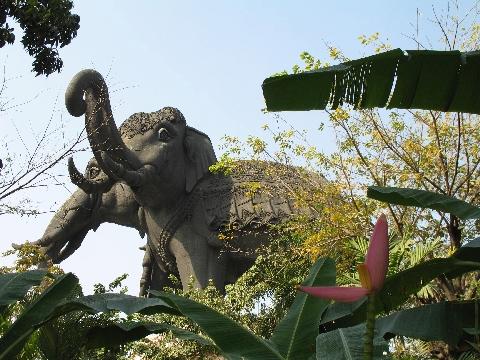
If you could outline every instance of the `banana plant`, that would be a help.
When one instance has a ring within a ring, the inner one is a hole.
[[[142,338],[150,334],[171,331],[178,339],[196,341],[201,344],[215,346],[222,355],[229,359],[337,359],[352,358],[361,353],[363,345],[362,335],[365,329],[366,297],[352,303],[330,303],[303,293],[298,293],[292,306],[276,328],[271,338],[267,339],[261,338],[233,320],[213,309],[193,300],[169,293],[152,291],[152,294],[162,300],[179,314],[188,318],[198,324],[202,331],[203,335],[172,327],[170,325],[139,321],[92,328],[89,337],[92,346],[108,346],[119,345]],[[449,258],[428,260],[413,267],[387,277],[375,300],[375,314],[394,311],[432,279],[441,274],[456,276],[462,273],[479,270],[480,263],[470,260],[480,254],[480,239],[466,244],[456,253]],[[388,322],[395,321],[394,317],[384,319],[380,318],[376,328],[373,351],[374,359],[381,359],[388,350],[385,340],[396,334],[415,338],[418,334],[413,331],[417,324],[410,321],[411,333]],[[335,267],[332,259],[319,259],[313,266],[307,279],[303,282],[302,286],[332,286],[335,282]],[[438,340],[447,341],[439,335]]]
[[[290,309],[277,326],[269,339],[265,339],[257,335],[228,317],[211,308],[193,300],[170,293],[151,291],[152,294],[162,300],[175,310],[198,324],[202,331],[209,339],[202,336],[186,332],[179,333],[178,329],[174,329],[173,334],[179,338],[197,341],[203,344],[214,345],[222,355],[228,359],[273,359],[277,360],[290,359],[307,359],[315,357],[315,343],[321,318],[329,302],[309,296],[304,293],[298,293]],[[111,344],[115,336],[119,344],[128,339],[128,341],[141,338],[150,333],[162,332],[166,329],[164,324],[157,324],[137,322],[122,326],[114,325],[105,328],[93,329],[97,343],[105,344],[106,340]],[[332,259],[319,259],[312,267],[308,276],[302,285],[306,286],[335,285],[335,265]],[[327,354],[324,359],[329,359]]]
[[[415,294],[434,279],[441,275],[445,275],[449,279],[455,278],[464,274],[475,271],[480,271],[480,237],[469,242],[464,245],[449,257],[445,258],[436,258],[428,260],[392,275],[387,278],[382,289],[376,296],[375,311],[378,314],[391,312],[406,302],[411,295]],[[365,299],[361,299],[353,303],[335,303],[329,306],[322,319],[321,324],[325,330],[331,330],[338,327],[347,327],[356,325],[364,321],[364,316],[366,305]]]
[[[5,329],[0,338],[0,360],[13,358],[20,353],[23,347],[35,330],[54,319],[74,311],[84,311],[92,314],[101,312],[114,311],[120,311],[128,315],[135,312],[148,314],[162,312],[179,315],[179,312],[160,299],[152,298],[140,298],[123,294],[114,294],[108,293],[77,297],[72,298],[72,294],[78,287],[78,278],[71,273],[56,276],[54,282],[49,286],[21,311],[12,324],[7,324],[6,315],[11,307],[24,298],[32,287],[40,284],[45,275],[53,276],[42,270],[36,270],[20,273],[0,274],[0,316],[3,320]]]

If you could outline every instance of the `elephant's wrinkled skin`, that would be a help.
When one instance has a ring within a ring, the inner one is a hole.
[[[166,107],[156,112],[134,114],[117,129],[112,114],[106,85],[101,75],[93,70],[83,70],[72,79],[66,92],[65,99],[68,111],[75,116],[85,115],[86,132],[94,155],[83,176],[69,158],[69,171],[72,182],[79,187],[54,216],[41,239],[36,242],[54,263],[60,263],[77,249],[90,229],[94,230],[105,221],[136,228],[142,236],[147,235],[140,293],[145,294],[148,289],[159,289],[168,284],[168,274],[179,275],[184,288],[192,276],[197,287],[205,287],[210,278],[222,292],[226,283],[234,282],[254,261],[255,251],[265,238],[265,224],[282,219],[298,211],[286,197],[279,194],[269,178],[266,165],[259,162],[242,162],[239,167],[240,171],[230,176],[210,174],[208,168],[217,160],[208,136],[186,125],[184,117],[177,109]],[[227,245],[218,239],[218,230],[226,227],[231,228],[236,239]],[[254,181],[267,186],[274,191],[248,193],[243,185]],[[285,169],[278,165],[276,170]]]

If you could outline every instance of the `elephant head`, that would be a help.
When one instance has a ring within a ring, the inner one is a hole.
[[[65,104],[70,114],[77,117],[85,114],[85,129],[94,157],[90,161],[84,174],[77,169],[71,157],[68,162],[68,169],[71,180],[79,188],[64,204],[54,216],[41,239],[36,242],[54,263],[59,263],[69,256],[80,246],[88,231],[94,230],[103,222],[110,222],[136,228],[142,236],[146,233],[154,240],[159,234],[150,234],[145,214],[152,210],[160,213],[153,217],[160,222],[158,226],[165,226],[174,207],[192,191],[196,184],[208,171],[209,166],[216,161],[215,154],[208,136],[186,125],[185,118],[179,110],[169,107],[150,113],[137,113],[130,116],[118,129],[113,118],[106,84],[101,75],[93,70],[83,70],[72,79],[65,94]],[[147,245],[144,266],[147,278],[151,276],[154,254]],[[157,262],[161,261],[157,254]]]
[[[179,110],[169,107],[150,113],[137,113],[131,116],[117,129],[112,115],[107,88],[102,76],[94,70],[85,70],[78,73],[71,81],[66,92],[65,101],[68,111],[75,116],[85,115],[85,126],[89,142],[95,158],[96,167],[93,175],[88,178],[81,175],[71,160],[69,162],[69,171],[72,181],[87,193],[107,191],[114,182],[122,181],[133,189],[137,200],[141,206],[156,207],[165,206],[177,201],[178,197],[190,192],[198,181],[208,172],[208,167],[217,160],[208,136],[186,125],[185,119]],[[158,192],[159,184],[162,184],[162,191]]]

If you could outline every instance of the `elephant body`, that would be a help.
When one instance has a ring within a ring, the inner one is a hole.
[[[227,284],[232,283],[254,263],[257,249],[268,240],[268,225],[283,221],[296,214],[314,216],[314,209],[296,206],[292,194],[296,188],[306,190],[309,186],[297,168],[258,161],[238,161],[230,174],[211,173],[208,168],[217,161],[209,136],[188,126],[181,112],[176,109],[168,107],[155,112],[134,114],[117,129],[111,111],[106,84],[100,74],[93,70],[83,70],[73,78],[66,92],[66,107],[73,116],[85,115],[85,127],[94,156],[83,175],[75,167],[73,160],[69,158],[69,171],[72,182],[79,187],[54,216],[43,235],[36,243],[54,263],[59,263],[74,252],[81,244],[89,230],[95,230],[103,221],[136,228],[142,237],[147,234],[140,291],[143,296],[150,289],[160,289],[169,284],[169,274],[178,275],[184,288],[192,277],[196,286],[204,288],[210,279],[221,292]]]
[[[148,241],[149,246],[144,264],[154,261],[165,266],[161,271],[166,274],[178,272],[183,285],[189,282],[189,276],[193,276],[196,283],[201,287],[205,287],[211,278],[218,289],[223,290],[226,284],[234,283],[255,261],[257,254],[257,249],[269,240],[269,226],[290,219],[292,215],[301,215],[314,216],[314,211],[307,207],[297,207],[291,192],[306,184],[296,169],[278,164],[255,161],[237,161],[232,174],[208,174],[202,178],[194,188],[178,206],[167,221],[168,226],[160,227],[161,235],[152,238],[161,240],[156,242]],[[159,217],[153,213],[146,215],[150,222]],[[280,177],[288,184],[289,188],[277,183]],[[146,271],[144,280],[146,284],[149,276]],[[166,283],[162,280],[158,287],[162,287]],[[156,289],[156,284],[151,284]]]

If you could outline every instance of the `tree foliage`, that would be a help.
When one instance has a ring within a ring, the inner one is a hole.
[[[309,143],[307,134],[290,125],[280,114],[273,114],[274,123],[263,127],[266,133],[264,137],[250,137],[244,141],[234,137],[226,137],[228,152],[221,160],[228,165],[233,163],[232,158],[254,157],[282,162],[288,164],[302,164],[310,170],[322,174],[329,182],[309,195],[319,214],[318,221],[297,218],[287,226],[302,239],[299,247],[312,256],[333,256],[341,273],[353,274],[358,260],[358,247],[367,243],[370,219],[380,211],[386,211],[393,225],[392,241],[394,245],[393,272],[422,263],[433,258],[446,256],[460,248],[464,242],[477,234],[478,226],[476,220],[462,220],[454,214],[439,208],[435,211],[392,204],[383,204],[364,198],[368,186],[392,186],[419,189],[449,196],[478,206],[480,193],[479,178],[480,154],[478,146],[478,115],[463,113],[444,113],[437,111],[394,110],[389,112],[373,109],[355,110],[348,106],[340,107],[328,112],[328,122],[320,124],[320,129],[328,129],[336,139],[336,149],[328,154]],[[445,300],[472,299],[478,295],[479,276],[476,272],[453,280],[440,275],[402,306],[406,307]],[[447,50],[471,51],[479,47],[479,28],[475,23],[475,13],[464,17],[453,14],[440,19],[435,13],[435,21]],[[328,45],[329,60],[318,59],[306,52],[301,54],[302,65],[293,65],[292,72],[297,74],[330,66],[329,61],[349,61],[348,57],[335,47]],[[389,50],[390,46],[376,33],[370,36],[360,36],[359,40],[367,48],[377,52]],[[430,344],[428,350],[440,356],[447,350]],[[339,279],[346,285],[355,280],[351,274]],[[405,350],[405,342],[399,341],[396,348]],[[267,146],[267,138],[273,139],[273,146]],[[421,48],[420,38],[416,40]]]
[[[38,75],[43,74],[47,76],[56,71],[60,71],[63,66],[63,61],[59,56],[58,49],[68,45],[77,34],[79,27],[80,18],[77,14],[72,14],[73,5],[73,1],[69,0],[5,0],[0,3],[0,48],[2,48],[7,44],[13,44],[16,39],[13,26],[9,21],[16,22],[24,32],[21,42],[28,54],[34,58],[33,65],[33,71]]]

